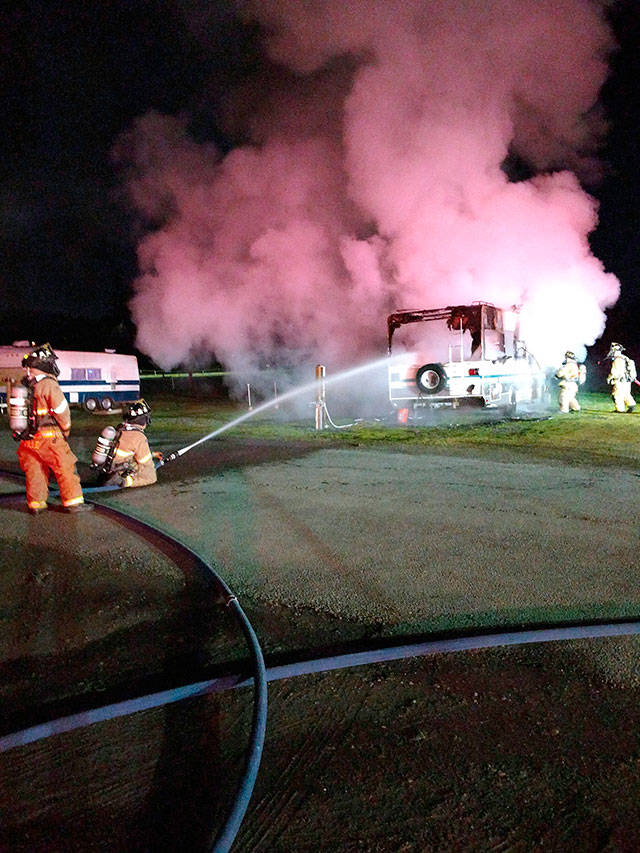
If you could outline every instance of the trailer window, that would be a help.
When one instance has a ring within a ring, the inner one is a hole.
[[[87,380],[101,380],[101,368],[87,368]]]
[[[86,370],[83,368],[71,368],[71,380],[77,381],[86,379]]]

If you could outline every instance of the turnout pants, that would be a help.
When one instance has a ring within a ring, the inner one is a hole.
[[[80,480],[76,470],[77,457],[73,453],[64,437],[58,428],[48,427],[38,431],[33,439],[21,441],[18,450],[18,461],[26,477],[26,489],[28,506],[32,509],[46,508],[49,489],[49,479],[52,471],[59,486],[62,503],[66,507],[84,502]]]
[[[615,408],[617,412],[625,412],[635,407],[636,403],[631,393],[631,382],[617,382],[612,385],[612,397],[614,402]]]
[[[576,382],[571,382],[565,381],[565,384],[560,386],[558,402],[561,412],[566,413],[570,411],[580,411],[580,406],[576,398],[577,397],[578,385]]]

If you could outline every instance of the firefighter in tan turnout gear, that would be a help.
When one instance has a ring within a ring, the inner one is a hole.
[[[607,381],[611,386],[613,399],[616,412],[632,412],[636,404],[631,392],[631,385],[637,378],[635,362],[624,354],[624,347],[618,343],[612,343],[606,358],[611,359],[611,366]]]
[[[35,515],[47,509],[50,473],[53,472],[59,486],[61,499],[65,511],[74,513],[93,509],[92,505],[85,504],[79,477],[76,470],[77,457],[72,452],[67,442],[71,426],[69,406],[56,379],[59,374],[57,356],[48,343],[35,348],[23,358],[22,365],[27,369],[22,384],[11,389],[10,406],[10,425],[15,439],[20,441],[17,453],[20,466],[26,476],[26,492],[29,511]]]
[[[580,411],[580,406],[577,397],[578,386],[584,383],[586,379],[586,368],[584,364],[578,364],[575,354],[571,351],[567,351],[562,365],[558,370],[555,375],[559,385],[559,394],[558,401],[561,412],[566,413],[573,411]]]
[[[158,481],[154,459],[162,459],[162,453],[151,453],[145,430],[151,419],[151,410],[145,400],[141,399],[124,407],[123,412],[124,420],[117,428],[107,427],[102,431],[92,458],[92,467],[100,469],[107,485],[116,485],[124,488],[150,485]]]

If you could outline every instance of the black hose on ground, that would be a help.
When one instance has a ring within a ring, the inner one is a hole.
[[[246,639],[250,654],[253,674],[254,698],[251,731],[244,769],[231,809],[211,848],[214,853],[227,853],[237,834],[247,809],[255,784],[260,763],[266,730],[267,706],[267,690],[266,671],[262,651],[254,630],[236,597],[210,564],[188,546],[156,527],[120,510],[91,502],[103,514],[112,515],[141,527],[179,548],[186,553],[210,575],[222,594],[226,605],[231,609]],[[0,752],[79,726],[64,725],[69,718],[62,719],[0,737]],[[130,700],[126,714],[143,709],[141,704],[136,705],[136,700]],[[118,487],[96,487],[90,491],[108,491]],[[16,497],[16,493],[0,496],[0,501]],[[98,721],[88,719],[83,725]],[[13,472],[7,472],[10,476],[15,476]],[[174,701],[186,697],[178,696]]]

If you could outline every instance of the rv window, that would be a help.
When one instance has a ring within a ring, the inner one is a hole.
[[[87,368],[87,379],[92,380],[101,380],[101,368]]]
[[[71,368],[71,380],[84,380],[86,377],[86,370],[83,368]]]

